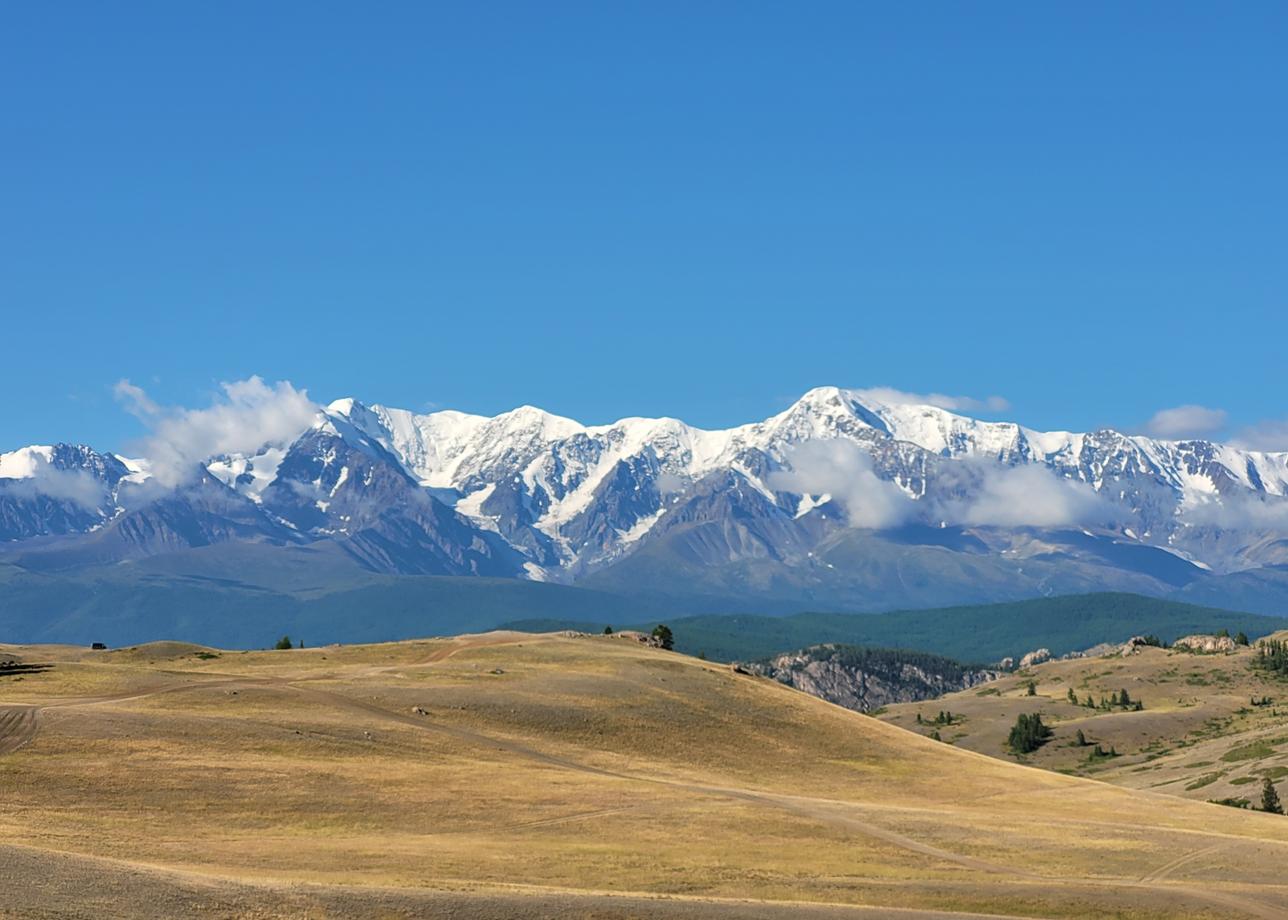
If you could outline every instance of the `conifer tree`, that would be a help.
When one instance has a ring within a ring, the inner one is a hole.
[[[1284,811],[1275,787],[1273,783],[1269,778],[1263,779],[1261,809],[1266,812],[1283,815]]]

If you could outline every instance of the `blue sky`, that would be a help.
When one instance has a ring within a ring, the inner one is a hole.
[[[1227,430],[1288,416],[1284,375],[1288,292],[1288,8],[1279,3],[1183,4],[545,3],[541,4],[20,4],[7,9],[0,39],[0,170],[0,315],[2,335],[0,446],[75,439],[114,449],[140,432],[111,392],[126,377],[164,404],[203,405],[220,382],[258,376],[294,382],[322,401],[345,395],[417,409],[432,405],[492,413],[527,402],[590,422],[663,413],[712,427],[766,417],[812,385],[879,386],[1009,399],[1008,416],[1038,427],[1140,426],[1158,410],[1192,403],[1224,411]]]

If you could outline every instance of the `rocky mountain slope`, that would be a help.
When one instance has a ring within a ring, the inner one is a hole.
[[[812,647],[736,666],[750,673],[761,675],[851,710],[867,712],[892,704],[926,700],[973,687],[998,678],[1001,672],[966,666],[947,658],[927,653],[832,644]]]
[[[421,414],[343,399],[320,409],[308,428],[249,452],[212,456],[164,487],[146,458],[129,459],[78,446],[30,447],[0,456],[0,560],[50,569],[116,562],[228,542],[286,545],[336,544],[353,565],[367,572],[515,577],[692,597],[747,609],[767,605],[859,610],[1001,600],[1110,588],[1209,601],[1231,591],[1246,609],[1275,609],[1288,595],[1288,454],[1247,451],[1206,441],[1171,442],[1113,432],[1039,432],[1011,423],[983,421],[927,405],[907,405],[873,392],[820,387],[766,421],[718,431],[700,430],[674,419],[632,419],[591,427],[528,406],[491,418],[449,411]]]

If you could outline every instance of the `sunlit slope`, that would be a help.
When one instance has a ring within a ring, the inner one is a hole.
[[[1243,798],[1258,806],[1263,778],[1281,782],[1288,774],[1288,682],[1254,668],[1255,648],[1241,647],[1228,654],[1202,654],[1147,647],[1130,656],[1101,657],[1048,662],[985,685],[925,703],[891,706],[880,717],[928,735],[932,730],[955,745],[1010,760],[1018,759],[1006,750],[1007,733],[1020,713],[1037,713],[1055,730],[1051,741],[1022,759],[1033,765],[1200,800]],[[1125,691],[1132,706],[1087,707]],[[952,725],[932,725],[941,709],[953,713]],[[1105,757],[1094,754],[1096,745],[1118,756]],[[1087,744],[1076,744],[1078,730]],[[1034,683],[1034,695],[1028,695],[1028,683]],[[1080,703],[1068,700],[1070,689]],[[919,712],[925,724],[915,722]]]
[[[302,891],[314,916],[376,915],[451,902],[465,916],[616,916],[797,915],[800,901],[831,905],[826,916],[870,915],[843,905],[895,905],[937,911],[1061,917],[1282,916],[1288,901],[1277,872],[1288,852],[1288,820],[1133,791],[1006,763],[929,740],[759,679],[623,639],[497,634],[451,640],[278,652],[226,653],[172,644],[104,654],[53,648],[15,650],[25,662],[52,661],[53,669],[0,680],[0,697],[23,717],[1,762],[0,837],[15,848],[0,853],[0,882],[15,883],[42,858],[58,869],[48,897],[69,904],[108,885],[154,887],[111,910],[145,916],[188,909],[190,890],[271,915],[299,915]]]

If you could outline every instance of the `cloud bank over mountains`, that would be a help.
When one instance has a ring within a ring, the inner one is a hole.
[[[914,501],[894,483],[881,478],[876,474],[871,456],[854,443],[846,440],[834,439],[807,442],[792,449],[785,457],[786,469],[770,474],[766,483],[772,488],[822,499],[824,495],[840,504],[852,526],[879,530],[900,526],[912,518],[915,508]]]
[[[1086,483],[1063,478],[1040,466],[1011,467],[972,457],[947,470],[945,495],[919,500],[876,474],[871,455],[851,440],[809,441],[787,452],[783,458],[787,468],[768,477],[768,486],[817,499],[830,498],[842,506],[850,526],[880,530],[901,526],[921,516],[954,526],[1027,527],[1045,528],[1090,525],[1109,526],[1123,517]]]
[[[322,408],[308,397],[307,392],[284,380],[268,385],[257,375],[244,380],[222,383],[210,406],[199,409],[160,406],[149,397],[143,389],[123,379],[113,389],[118,400],[151,430],[151,435],[135,447],[147,461],[151,477],[164,487],[173,487],[194,479],[208,459],[231,454],[255,454],[267,447],[284,448],[312,424]]]

